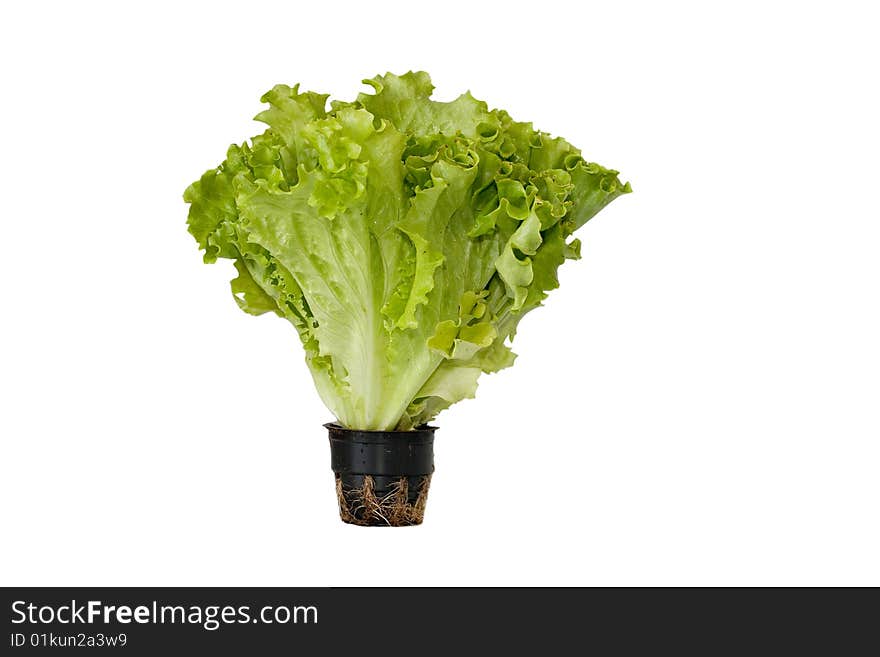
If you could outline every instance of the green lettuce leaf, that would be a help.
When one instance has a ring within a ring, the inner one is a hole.
[[[333,101],[328,112],[326,96],[279,84],[262,98],[270,106],[256,117],[269,128],[248,143],[230,146],[226,160],[188,187],[183,198],[190,204],[188,226],[209,264],[219,258],[234,259],[238,274],[230,286],[240,308],[251,314],[276,313],[295,326],[321,399],[344,426],[360,429],[410,429],[425,423],[456,401],[474,396],[480,375],[510,366],[515,358],[509,347],[522,316],[539,305],[558,284],[556,270],[566,260],[579,258],[581,242],[570,235],[616,197],[631,190],[614,171],[585,161],[577,149],[465,94],[448,104],[430,99],[433,88],[426,72],[388,75],[364,81],[374,90],[350,103]]]

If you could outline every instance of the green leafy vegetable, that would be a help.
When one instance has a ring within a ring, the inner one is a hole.
[[[261,98],[270,106],[256,117],[270,127],[248,143],[230,146],[226,160],[187,188],[183,198],[190,204],[188,225],[209,263],[219,258],[233,259],[239,275],[232,281],[232,292],[241,309],[254,315],[273,312],[291,322],[299,334],[319,395],[344,426],[361,429],[409,429],[424,423],[455,402],[474,395],[479,375],[509,366],[515,358],[508,345],[521,318],[558,286],[556,270],[567,259],[579,258],[580,243],[569,236],[617,196],[630,190],[613,171],[585,161],[570,143],[538,131],[466,93],[449,103],[431,101],[432,84],[424,72],[365,80],[374,90],[351,103],[332,101],[327,110],[327,96],[278,85]]]

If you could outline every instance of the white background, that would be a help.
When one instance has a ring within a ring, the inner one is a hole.
[[[19,585],[487,585],[880,585],[878,513],[880,440],[880,267],[878,41],[869,3],[730,3],[726,10],[703,3],[443,3],[143,3],[6,3],[0,17],[2,167],[2,282],[0,514],[0,584]],[[185,228],[184,187],[223,158],[226,146],[258,133],[259,96],[278,81],[348,99],[376,72],[431,71],[441,100],[466,90],[582,147],[587,158],[621,170],[636,192],[616,201],[581,231],[585,258],[562,268],[560,289],[521,325],[515,368],[484,378],[477,396],[440,416],[434,480],[425,523],[420,529],[374,530],[345,526],[337,518],[324,422],[331,419],[315,394],[293,329],[279,318],[245,316],[230,298],[231,263],[205,266]]]

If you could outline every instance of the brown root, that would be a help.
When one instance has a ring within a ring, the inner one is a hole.
[[[418,477],[417,491],[412,491],[410,479],[403,475],[389,487],[380,491],[376,490],[373,477],[368,475],[363,477],[363,485],[359,487],[345,487],[340,476],[336,475],[336,489],[341,520],[346,523],[364,526],[406,526],[422,524],[424,516],[431,476]]]

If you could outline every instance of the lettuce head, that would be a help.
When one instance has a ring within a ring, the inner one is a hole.
[[[570,236],[615,197],[630,191],[614,171],[588,161],[564,139],[549,136],[466,93],[449,103],[430,100],[433,87],[426,72],[389,74],[364,81],[373,89],[351,102],[329,101],[327,96],[279,84],[261,98],[269,106],[255,118],[269,127],[249,142],[229,147],[226,159],[187,188],[183,197],[189,205],[188,226],[209,264],[220,258],[233,259],[237,274],[230,287],[240,309],[255,315],[271,312],[290,321],[298,334],[319,395],[341,424],[352,429],[405,430],[424,424],[455,402],[474,395],[480,374],[495,372],[514,363],[509,344],[523,315],[541,305],[549,290],[558,287],[557,269],[565,260],[579,258],[580,242]]]

